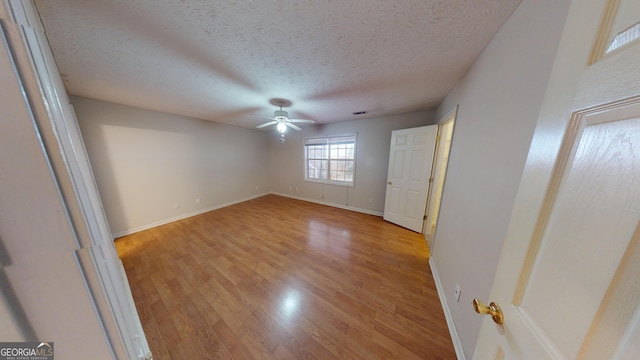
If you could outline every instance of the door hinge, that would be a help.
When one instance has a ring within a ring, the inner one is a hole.
[[[423,218],[423,220],[426,220],[427,219],[427,215],[424,215]]]
[[[436,137],[436,141],[440,141],[441,137],[442,136],[438,135]]]
[[[432,177],[430,177],[428,182],[431,184],[432,183],[433,183],[434,178]]]

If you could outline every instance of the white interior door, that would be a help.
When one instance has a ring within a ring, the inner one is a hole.
[[[385,202],[384,219],[417,232],[421,232],[423,224],[429,184],[429,180],[432,164],[438,125],[420,127],[393,131],[391,139],[387,186]]]
[[[488,317],[484,320],[474,359],[640,359],[640,47],[640,3],[636,0],[575,0],[572,4],[521,184],[490,298],[503,308],[504,325],[497,325]],[[614,51],[615,43],[623,45]]]

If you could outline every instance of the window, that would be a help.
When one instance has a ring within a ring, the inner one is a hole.
[[[347,186],[354,186],[355,164],[356,140],[356,135],[350,135],[346,136],[342,136],[319,138],[309,138],[304,140],[305,162],[305,180]]]

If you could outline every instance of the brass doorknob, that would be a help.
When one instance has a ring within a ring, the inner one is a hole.
[[[474,309],[477,313],[485,315],[485,314],[489,314],[492,318],[495,323],[499,325],[502,325],[504,321],[504,317],[500,307],[497,303],[491,302],[488,306],[478,299],[474,299],[472,303],[473,303]]]

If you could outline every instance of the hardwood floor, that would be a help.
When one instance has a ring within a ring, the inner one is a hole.
[[[116,247],[124,264],[145,332],[155,359],[429,359],[455,359],[455,354],[428,263],[428,253],[423,236],[384,221],[378,217],[271,195],[256,199],[123,237],[116,240]]]

